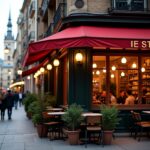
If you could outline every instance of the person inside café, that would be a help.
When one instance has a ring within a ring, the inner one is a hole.
[[[110,91],[110,104],[115,105],[117,104],[117,102],[116,98],[113,93],[114,92]]]
[[[146,99],[147,89],[143,89],[143,94],[141,103],[144,104],[146,104]]]
[[[100,99],[101,104],[106,104],[106,91],[102,91]]]
[[[129,90],[127,92],[127,98],[125,100],[125,105],[134,105],[135,103],[135,98],[132,94],[132,92],[133,91]]]
[[[120,90],[120,95],[117,99],[117,103],[120,104],[124,104],[127,97],[125,91],[124,90]]]

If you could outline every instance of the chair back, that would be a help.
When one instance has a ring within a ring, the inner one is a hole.
[[[89,126],[98,126],[96,125],[101,126],[102,124],[102,116],[87,116],[86,119],[86,124]]]
[[[140,113],[132,111],[131,110],[132,117],[135,123],[136,122],[140,122],[142,120],[141,117]]]

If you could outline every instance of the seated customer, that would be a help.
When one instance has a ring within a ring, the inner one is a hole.
[[[124,90],[121,90],[120,93],[120,95],[117,99],[117,103],[120,104],[124,104],[127,97]]]
[[[117,104],[117,102],[116,98],[110,90],[110,104],[115,105]]]
[[[127,93],[128,96],[125,101],[125,105],[134,105],[135,99],[136,98],[132,95],[132,91],[130,90],[128,90]]]

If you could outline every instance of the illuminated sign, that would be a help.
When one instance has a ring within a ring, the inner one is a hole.
[[[131,48],[150,48],[150,39],[149,41],[145,40],[141,41],[137,40],[132,40],[130,44],[131,44]]]

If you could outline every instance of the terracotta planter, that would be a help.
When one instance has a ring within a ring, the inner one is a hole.
[[[103,134],[103,143],[106,145],[111,145],[112,141],[112,139],[113,131],[104,131]]]
[[[67,131],[68,139],[70,144],[73,145],[77,145],[79,142],[79,135],[80,131],[78,130],[76,131]]]
[[[47,137],[48,130],[46,126],[42,124],[38,124],[36,125],[38,136],[42,138],[43,137]]]

